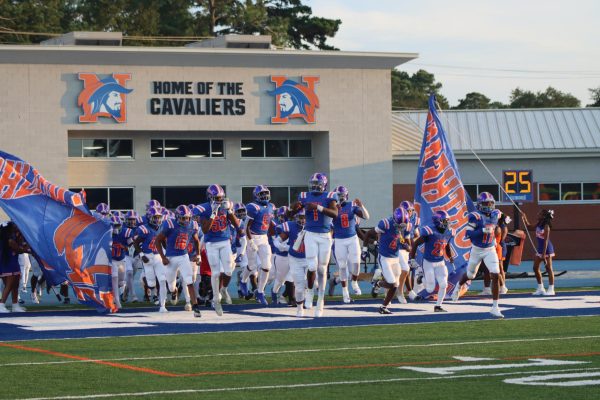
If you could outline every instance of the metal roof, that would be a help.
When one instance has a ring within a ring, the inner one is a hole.
[[[186,47],[90,46],[46,46],[24,45],[1,45],[0,50],[0,64],[49,64],[92,65],[96,66],[109,65],[177,66],[230,67],[307,68],[374,69],[390,69],[419,57],[417,53],[354,52],[338,51],[288,50]]]
[[[556,109],[505,109],[483,110],[448,110],[440,113],[440,118],[454,152],[459,153],[474,152],[523,153],[596,152],[600,152],[600,108],[558,108]],[[420,151],[427,114],[426,110],[421,111],[392,111],[392,151],[394,155],[408,155]]]

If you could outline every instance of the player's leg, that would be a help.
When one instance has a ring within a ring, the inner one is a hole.
[[[489,269],[492,282],[492,296],[493,300],[492,304],[492,308],[490,312],[493,316],[499,318],[503,318],[498,306],[499,294],[499,262],[497,254],[494,248],[492,247],[490,248],[486,248],[483,254],[483,260],[488,268]]]
[[[166,266],[162,262],[161,257],[156,253],[153,257],[153,263],[154,273],[159,286],[158,290],[159,298],[159,312],[167,312],[166,306],[167,286]]]
[[[307,268],[307,292],[305,296],[305,308],[310,309],[313,307],[314,293],[314,284],[317,273],[318,261],[318,249],[317,234],[312,232],[306,232],[304,236],[305,256],[306,256],[305,261]]]
[[[279,255],[274,255],[273,262],[273,268],[275,271],[275,278],[273,283],[272,292],[272,299],[274,303],[278,302],[280,288],[286,281],[286,277],[288,276],[290,269],[288,257],[284,257]]]
[[[30,258],[28,253],[23,253],[18,255],[18,260],[20,268],[21,273],[20,280],[20,286],[23,293],[27,293],[27,284],[31,267],[31,263]]]
[[[352,276],[351,283],[352,288],[355,295],[362,295],[358,282],[358,278],[360,273],[361,253],[361,249],[358,236],[354,236],[352,242],[349,247],[349,251],[348,262],[349,274]]]
[[[380,314],[392,314],[387,308],[394,296],[399,285],[400,269],[399,261],[397,257],[388,258],[380,255],[379,258],[379,264],[381,269],[383,280],[377,283],[387,289],[386,295],[379,310]]]
[[[211,287],[213,295],[213,299],[215,310],[218,315],[222,315],[222,309],[220,305],[220,281],[221,269],[220,265],[221,261],[220,259],[219,242],[209,242],[205,244],[208,260],[211,270]]]
[[[125,287],[126,291],[124,293],[124,301],[129,301],[130,298],[137,300],[135,293],[134,286],[134,274],[133,261],[131,257],[127,256],[125,258]]]
[[[115,261],[113,260],[111,264],[111,273],[112,287],[112,291],[115,305],[118,309],[122,308],[120,301],[119,292],[119,271],[120,261]]]
[[[324,300],[327,282],[327,272],[330,259],[333,240],[329,233],[323,233],[318,235],[317,244],[318,242],[318,258],[317,275],[319,280],[317,307],[315,312],[315,316],[319,317],[323,315]]]
[[[267,305],[267,303],[264,295],[264,291],[269,277],[269,273],[271,268],[271,249],[266,235],[261,235],[259,236],[255,236],[254,240],[258,248],[257,252],[259,257],[261,266],[258,272],[258,287],[257,289],[258,299],[263,305]]]
[[[307,266],[305,260],[289,256],[289,264],[292,271],[294,283],[295,291],[295,295],[297,306],[297,316],[301,318],[304,314],[305,291],[307,286]]]
[[[467,280],[474,279],[477,274],[478,270],[483,259],[484,253],[481,251],[485,250],[480,248],[473,246],[472,247],[469,254],[469,260],[466,273],[462,276],[460,280],[455,287],[452,296],[452,301],[457,301],[461,293],[462,287],[467,281]]]
[[[401,249],[403,250],[399,250],[399,254],[398,258],[399,260],[399,264],[401,268],[401,272],[397,295],[398,300],[401,304],[405,304],[406,300],[404,295],[404,291],[405,283],[408,279],[407,279],[410,272],[410,267],[408,263],[409,255],[407,250]]]
[[[154,268],[154,254],[150,253],[151,254],[143,254],[149,262],[144,262],[142,258],[143,273],[144,275],[144,283],[147,288],[147,292],[145,288],[145,292],[148,296],[153,296],[152,300],[156,301],[157,292],[156,289],[156,276]]]

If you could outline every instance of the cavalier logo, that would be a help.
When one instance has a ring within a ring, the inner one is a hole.
[[[79,123],[86,123],[97,122],[98,117],[105,117],[112,118],[117,122],[121,123],[126,122],[126,95],[133,91],[125,87],[127,81],[131,79],[131,74],[125,73],[113,73],[112,76],[104,79],[99,79],[96,74],[88,73],[79,73],[78,78],[83,81],[84,87],[78,97],[78,105],[83,109],[83,114],[79,118]]]
[[[305,76],[301,77],[302,83],[298,83],[291,80],[284,76],[271,76],[271,80],[275,85],[275,89],[267,93],[276,97],[276,116],[271,118],[271,123],[276,124],[281,124],[288,123],[289,119],[294,118],[302,118],[307,123],[315,123],[315,112],[319,105],[318,97],[315,93],[315,84],[319,82],[319,77],[315,76]]]

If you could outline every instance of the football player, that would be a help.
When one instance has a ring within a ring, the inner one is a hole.
[[[239,222],[233,212],[233,208],[231,202],[225,198],[225,192],[221,186],[214,184],[208,187],[207,192],[207,198],[208,202],[199,205],[200,210],[201,228],[204,234],[204,239],[208,260],[211,270],[211,285],[213,292],[213,300],[216,314],[220,316],[223,314],[220,291],[221,287],[227,287],[230,281],[232,273],[232,266],[231,262],[232,254],[230,242],[229,226],[230,222],[234,229],[239,229]]]
[[[254,201],[246,205],[247,215],[246,234],[247,240],[248,262],[248,270],[253,271],[258,270],[258,264],[260,261],[260,269],[258,272],[258,286],[255,295],[257,300],[264,306],[268,305],[264,292],[268,280],[271,267],[271,249],[268,242],[268,235],[270,230],[272,233],[272,219],[275,211],[275,207],[270,201],[270,191],[265,185],[259,185],[254,188],[253,193]]]
[[[176,285],[177,273],[181,273],[183,284],[187,286],[188,291],[184,291],[186,303],[185,310],[188,311],[193,310],[195,318],[201,316],[194,287],[194,272],[190,260],[188,252],[188,247],[191,241],[195,247],[199,249],[200,245],[198,234],[199,228],[197,223],[192,220],[192,211],[185,205],[181,205],[176,208],[176,221],[168,219],[163,222],[161,230],[157,235],[155,241],[157,250],[163,265],[166,266],[166,279],[168,287],[172,294],[175,305],[177,301],[177,289]],[[166,306],[161,303],[161,308]],[[190,307],[190,301],[194,304]]]
[[[147,223],[140,224],[134,233],[134,246],[136,251],[140,253],[147,285],[156,302],[157,298],[156,293],[156,285],[157,279],[162,287],[160,287],[159,293],[163,305],[165,301],[166,291],[166,282],[165,269],[158,254],[155,243],[155,238],[161,227],[163,218],[161,210],[156,207],[152,207],[147,212]],[[166,312],[166,308],[161,308],[158,312]]]
[[[104,222],[111,223],[110,218],[111,216],[109,206],[105,203],[99,203],[96,208],[94,212],[92,214],[96,219],[106,221]]]
[[[332,220],[338,216],[338,198],[337,193],[327,191],[327,177],[321,173],[314,173],[309,180],[309,192],[301,192],[297,203],[292,206],[292,213],[296,212],[301,209],[305,210],[306,220],[304,232],[302,236],[305,247],[306,260],[308,267],[308,291],[305,301],[306,308],[312,308],[315,279],[318,275],[318,299],[314,317],[321,317],[323,313],[325,291],[327,280],[327,268],[329,263],[333,241],[330,233]]]
[[[452,294],[452,300],[457,301],[461,293],[462,286],[466,283],[467,280],[474,279],[477,274],[480,264],[484,261],[489,271],[492,281],[492,293],[493,301],[490,314],[496,318],[505,318],[498,308],[499,292],[499,262],[495,247],[495,238],[499,233],[498,220],[500,216],[500,211],[495,209],[495,200],[492,194],[488,192],[483,192],[479,194],[477,201],[477,210],[469,214],[466,236],[471,240],[472,247],[469,256],[469,260],[466,272],[456,286]]]
[[[304,312],[305,294],[307,286],[307,279],[308,267],[305,250],[305,243],[302,239],[302,233],[304,230],[306,219],[304,210],[299,210],[295,215],[294,220],[285,222],[278,226],[277,230],[281,233],[273,239],[274,245],[282,252],[288,251],[288,256],[289,266],[292,272],[295,290],[295,296],[297,308],[297,317],[304,317]]]
[[[352,286],[355,294],[361,293],[358,284],[358,277],[360,269],[361,251],[359,240],[356,232],[357,220],[356,216],[364,220],[369,220],[369,214],[366,208],[358,198],[352,202],[348,201],[348,197],[349,193],[347,188],[343,186],[338,186],[333,190],[337,193],[339,201],[338,210],[338,215],[333,221],[333,230],[335,258],[339,271],[339,277],[342,287],[343,303],[351,303],[347,282],[350,274],[352,277]]]
[[[279,290],[284,283],[289,282],[293,279],[289,263],[288,254],[288,250],[281,250],[275,245],[274,241],[281,233],[282,225],[278,225],[274,228],[275,232],[275,235],[269,237],[269,242],[273,253],[272,260],[275,276],[273,283],[271,294],[272,304],[285,303],[284,297],[279,297]],[[283,206],[277,209],[277,224],[283,224],[286,220],[286,216],[288,212],[288,206]],[[289,285],[286,285],[286,290],[291,301]],[[289,245],[287,242],[283,244]]]
[[[449,216],[446,211],[440,210],[433,213],[432,220],[433,225],[420,228],[418,239],[413,244],[410,254],[410,263],[414,266],[416,262],[415,258],[417,247],[424,243],[424,256],[423,263],[425,286],[427,291],[431,293],[435,290],[436,282],[438,286],[437,301],[434,307],[434,312],[445,312],[442,306],[448,284],[448,271],[445,264],[445,256],[452,264],[454,261],[451,251],[450,242],[456,234],[449,226]]]
[[[399,206],[405,208],[409,215],[409,222],[412,227],[410,234],[410,238],[413,243],[419,236],[419,230],[421,223],[418,213],[415,210],[413,203],[409,201],[402,201]],[[409,298],[413,300],[417,299],[417,293],[413,289],[413,279],[415,274],[413,269],[412,279],[410,275],[405,282],[405,286],[408,291]],[[405,303],[404,292],[404,287],[399,288],[398,298],[401,303]],[[421,273],[423,271],[418,271]]]
[[[138,301],[134,286],[134,278],[135,272],[138,268],[138,266],[142,269],[141,260],[138,253],[134,253],[133,257],[129,256],[129,251],[127,251],[125,256],[127,260],[126,264],[125,283],[125,289],[123,295],[123,301],[127,301],[129,296],[131,296],[134,303]],[[125,232],[128,236],[128,248],[132,244],[134,235],[138,225],[138,216],[137,212],[133,210],[129,210],[124,217],[124,222],[126,227]]]
[[[126,256],[130,242],[132,233],[131,230],[122,230],[122,222],[117,216],[113,216],[110,218],[112,227],[112,267],[111,271],[112,281],[112,286],[115,305],[118,309],[122,308],[120,300],[119,290],[124,284],[124,278],[127,267],[127,261]]]
[[[378,261],[383,279],[376,282],[375,285],[384,287],[387,292],[382,304],[379,309],[379,314],[389,314],[393,313],[387,307],[395,295],[398,288],[403,285],[409,271],[408,262],[405,266],[401,261],[399,254],[400,249],[405,243],[410,234],[411,229],[408,214],[404,208],[399,207],[394,210],[392,216],[381,220],[376,227],[366,235],[371,237],[374,231],[377,235],[378,249]]]

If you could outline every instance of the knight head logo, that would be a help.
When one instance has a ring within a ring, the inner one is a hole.
[[[302,84],[289,79],[285,76],[271,76],[271,80],[275,85],[275,89],[267,93],[275,97],[276,101],[276,108],[275,117],[271,117],[271,123],[288,123],[289,119],[296,118],[301,118],[307,123],[316,123],[315,112],[319,105],[318,97],[315,93],[315,84],[319,82],[319,77],[313,76],[302,76]]]
[[[86,73],[79,73],[78,78],[83,81],[84,87],[78,97],[78,105],[83,109],[83,115],[79,117],[79,123],[97,122],[98,117],[104,117],[111,118],[120,123],[126,122],[126,96],[133,90],[126,88],[126,82],[131,79],[131,74],[113,74],[109,77],[100,80],[96,74]]]

